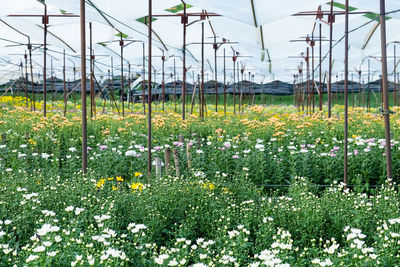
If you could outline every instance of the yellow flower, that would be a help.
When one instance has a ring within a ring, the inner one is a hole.
[[[28,139],[28,141],[31,145],[36,146],[36,141],[35,141],[32,139]]]
[[[133,182],[131,186],[131,189],[135,190],[139,190],[141,192],[143,189],[143,184],[139,182],[137,183]]]
[[[214,190],[215,189],[215,185],[211,183],[207,183],[203,184],[203,186],[204,189]]]
[[[116,179],[118,182],[123,182],[124,180],[121,176],[117,176]]]
[[[105,183],[106,179],[103,178],[101,179],[96,183],[96,187],[99,188],[101,188]]]
[[[142,173],[140,172],[135,172],[134,176],[135,174],[135,177],[138,177],[142,175]]]
[[[106,179],[110,180],[109,181],[113,180],[115,178],[111,177]]]

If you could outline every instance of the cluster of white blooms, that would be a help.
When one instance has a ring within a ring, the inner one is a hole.
[[[48,233],[57,232],[61,229],[57,226],[53,226],[49,224],[45,223],[47,224],[43,224],[41,228],[37,230],[37,235],[41,236],[45,236]]]
[[[118,258],[122,260],[124,260],[126,259],[126,255],[123,251],[114,249],[114,248],[109,247],[106,251],[101,252],[100,260],[104,261],[111,257],[112,258]]]
[[[333,264],[333,262],[328,258],[322,261],[320,259],[316,258],[317,259],[314,259],[310,262],[316,265],[323,266],[332,266]]]
[[[138,224],[133,223],[129,224],[127,228],[128,230],[129,231],[130,231],[135,234],[139,232],[141,230],[148,229],[146,228],[148,227],[143,224]]]
[[[66,213],[67,212],[71,212],[75,210],[74,214],[77,216],[78,215],[82,213],[82,212],[86,209],[77,207],[71,206],[69,206],[65,208]]]
[[[259,262],[254,263],[250,266],[254,267],[259,266],[262,264],[266,266],[278,266],[283,267],[290,266],[290,265],[285,263],[274,254],[273,251],[267,249],[260,252],[260,253],[255,255],[255,258],[261,261],[261,263]]]

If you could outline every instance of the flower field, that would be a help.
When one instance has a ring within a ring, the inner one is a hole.
[[[0,265],[31,266],[260,266],[394,266],[400,264],[400,201],[396,181],[400,176],[400,119],[397,108],[392,118],[392,141],[394,182],[387,183],[385,173],[385,146],[383,120],[377,108],[367,112],[361,108],[350,109],[349,132],[349,187],[343,186],[343,107],[336,105],[333,111],[334,117],[329,119],[323,113],[308,116],[289,106],[246,106],[244,114],[233,115],[233,108],[229,106],[226,118],[221,107],[219,113],[210,113],[201,121],[195,112],[184,122],[171,104],[167,104],[165,113],[156,105],[153,120],[153,164],[160,158],[162,168],[161,175],[147,176],[147,131],[146,116],[141,114],[141,104],[131,105],[123,118],[110,109],[88,121],[88,174],[81,173],[81,121],[79,112],[69,112],[65,118],[57,107],[48,106],[51,114],[45,119],[39,111],[33,112],[25,110],[25,99],[2,98],[0,112]],[[168,169],[164,158],[165,150],[177,151]]]

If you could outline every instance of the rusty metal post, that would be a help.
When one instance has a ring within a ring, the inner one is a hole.
[[[306,63],[307,67],[307,107],[306,112],[307,114],[311,114],[311,110],[310,95],[310,67],[309,60],[310,62],[309,51],[309,47],[307,47]]]
[[[90,40],[90,50],[89,48],[90,56],[90,110],[91,118],[93,118],[94,114],[94,94],[95,96],[94,89],[94,83],[93,70],[94,72],[93,65],[93,58],[94,56],[92,42],[92,24],[90,21],[89,26],[90,35],[89,33]]]
[[[130,103],[133,103],[133,94],[131,86],[131,65],[129,62],[128,67],[128,96],[129,94],[128,103],[128,110],[130,107]]]
[[[204,22],[202,22],[202,37],[201,52],[201,56],[202,60],[201,65],[201,110],[201,118],[204,119],[204,98],[204,53],[205,55],[204,46],[204,39],[205,35],[204,30]]]
[[[382,71],[383,99],[384,105],[383,112],[385,127],[385,139],[387,167],[387,177],[389,181],[393,178],[392,173],[392,168],[391,145],[390,120],[389,99],[388,84],[387,77],[388,79],[387,68],[387,57],[386,34],[386,17],[385,4],[385,0],[380,0],[380,17],[381,39],[381,51]]]
[[[226,87],[226,52],[224,47],[224,115],[226,118],[226,106],[227,102]]]
[[[25,79],[24,83],[26,99],[26,106],[28,109],[29,105],[28,100],[29,100],[28,89],[28,61],[27,63],[28,59],[28,56],[26,52],[25,50],[24,59],[25,65],[24,63],[25,71]]]
[[[66,74],[65,57],[65,50],[63,50],[63,92],[64,108],[64,117],[66,116],[67,108],[67,103],[66,80]]]
[[[218,112],[218,93],[217,70],[217,54],[218,46],[216,42],[216,37],[214,34],[214,42],[213,46],[214,52],[214,59],[215,65],[214,69],[215,77],[215,111]]]
[[[236,114],[236,91],[235,93],[236,89],[236,69],[235,71],[236,65],[236,57],[234,53],[232,58],[233,64],[233,100],[234,114]]]
[[[183,29],[183,69],[182,86],[182,116],[183,120],[185,120],[185,116],[186,108],[185,103],[186,105],[186,71],[187,73],[186,66],[186,29],[188,21],[188,17],[186,13],[186,3],[182,1],[183,3],[183,15],[182,19]]]
[[[164,50],[161,52],[163,53],[162,58],[162,111],[164,111],[165,107],[165,59]]]
[[[333,24],[335,21],[335,17],[333,14],[333,8],[334,0],[331,0],[330,13],[329,18],[328,20],[330,29],[329,46],[329,65],[328,84],[328,118],[332,117],[331,116],[332,98],[331,90],[332,84],[332,58],[333,50],[332,52],[333,42]]]
[[[51,84],[51,93],[52,91],[51,98],[52,106],[54,106],[54,96],[55,92],[54,87],[54,82],[53,67],[53,60],[51,57],[51,68],[50,66],[51,78],[50,80]]]
[[[82,106],[81,104],[82,112],[82,169],[83,173],[87,173],[87,118],[86,95],[86,32],[85,25],[86,21],[85,16],[85,0],[80,0],[80,22],[81,30],[80,28],[81,36],[81,96]]]
[[[124,69],[123,59],[123,55],[124,41],[122,35],[122,33],[120,33],[120,43],[119,41],[120,47],[120,52],[121,70],[121,83],[120,96],[120,100],[122,103],[122,115],[125,116],[124,99],[124,74],[123,67]]]
[[[176,83],[176,61],[174,58],[174,71],[173,75],[174,81],[174,105],[175,103],[174,110],[176,114],[177,111],[177,93],[176,88],[177,90]]]
[[[397,85],[396,74],[397,70],[396,53],[396,46],[394,43],[394,74],[393,72],[394,78],[394,106],[397,106]]]
[[[322,112],[323,98],[324,88],[322,85],[322,25],[320,22],[319,27],[319,92],[319,111]]]
[[[311,66],[312,72],[311,74],[312,78],[311,92],[312,104],[312,113],[316,112],[315,111],[315,93],[314,95],[315,89],[315,77],[314,60],[314,46],[315,48],[314,32],[312,35],[311,45],[312,55],[312,62]]]
[[[33,100],[32,107],[32,111],[35,111],[36,109],[35,104],[36,106],[35,95],[34,83],[33,76],[33,72],[32,55],[32,46],[29,40],[28,49],[29,53],[30,69],[31,80],[32,90],[32,102]]]
[[[367,112],[371,111],[370,110],[370,95],[371,91],[370,84],[370,59],[368,59],[368,88],[367,103]]]
[[[46,106],[47,102],[46,96],[47,98],[47,80],[46,82],[47,75],[46,70],[47,72],[47,26],[49,22],[49,18],[47,15],[47,6],[48,5],[44,4],[44,15],[42,18],[42,22],[44,29],[44,41],[43,45],[44,53],[43,58],[44,56],[43,76],[43,91],[44,103],[43,114],[46,118],[47,114]]]
[[[145,44],[143,41],[142,48],[142,84],[142,98],[143,110],[143,114],[146,115],[146,111],[145,96]]]
[[[236,68],[238,81],[237,85],[238,85],[239,102],[239,113],[243,112],[242,111],[243,103],[243,93],[242,84],[240,82],[240,73],[239,62],[235,63],[237,64]],[[243,82],[243,78],[242,76],[242,80]]]
[[[344,83],[344,99],[345,103],[344,118],[344,170],[344,184],[347,185],[348,183],[348,73],[349,75],[348,65],[349,57],[348,59],[349,37],[349,0],[346,0],[345,9],[345,61],[344,76],[345,74]]]
[[[152,169],[152,155],[151,151],[152,147],[152,126],[151,122],[152,116],[152,74],[151,70],[152,66],[152,0],[148,0],[148,12],[149,10],[148,19],[149,19],[148,24],[148,143],[147,147],[148,151],[148,183],[150,184],[151,175]]]

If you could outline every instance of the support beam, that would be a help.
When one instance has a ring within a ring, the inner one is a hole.
[[[81,36],[81,97],[82,105],[81,103],[82,119],[82,170],[85,175],[87,171],[87,117],[86,94],[86,33],[85,4],[85,0],[80,0],[80,22],[81,30],[80,28]]]

